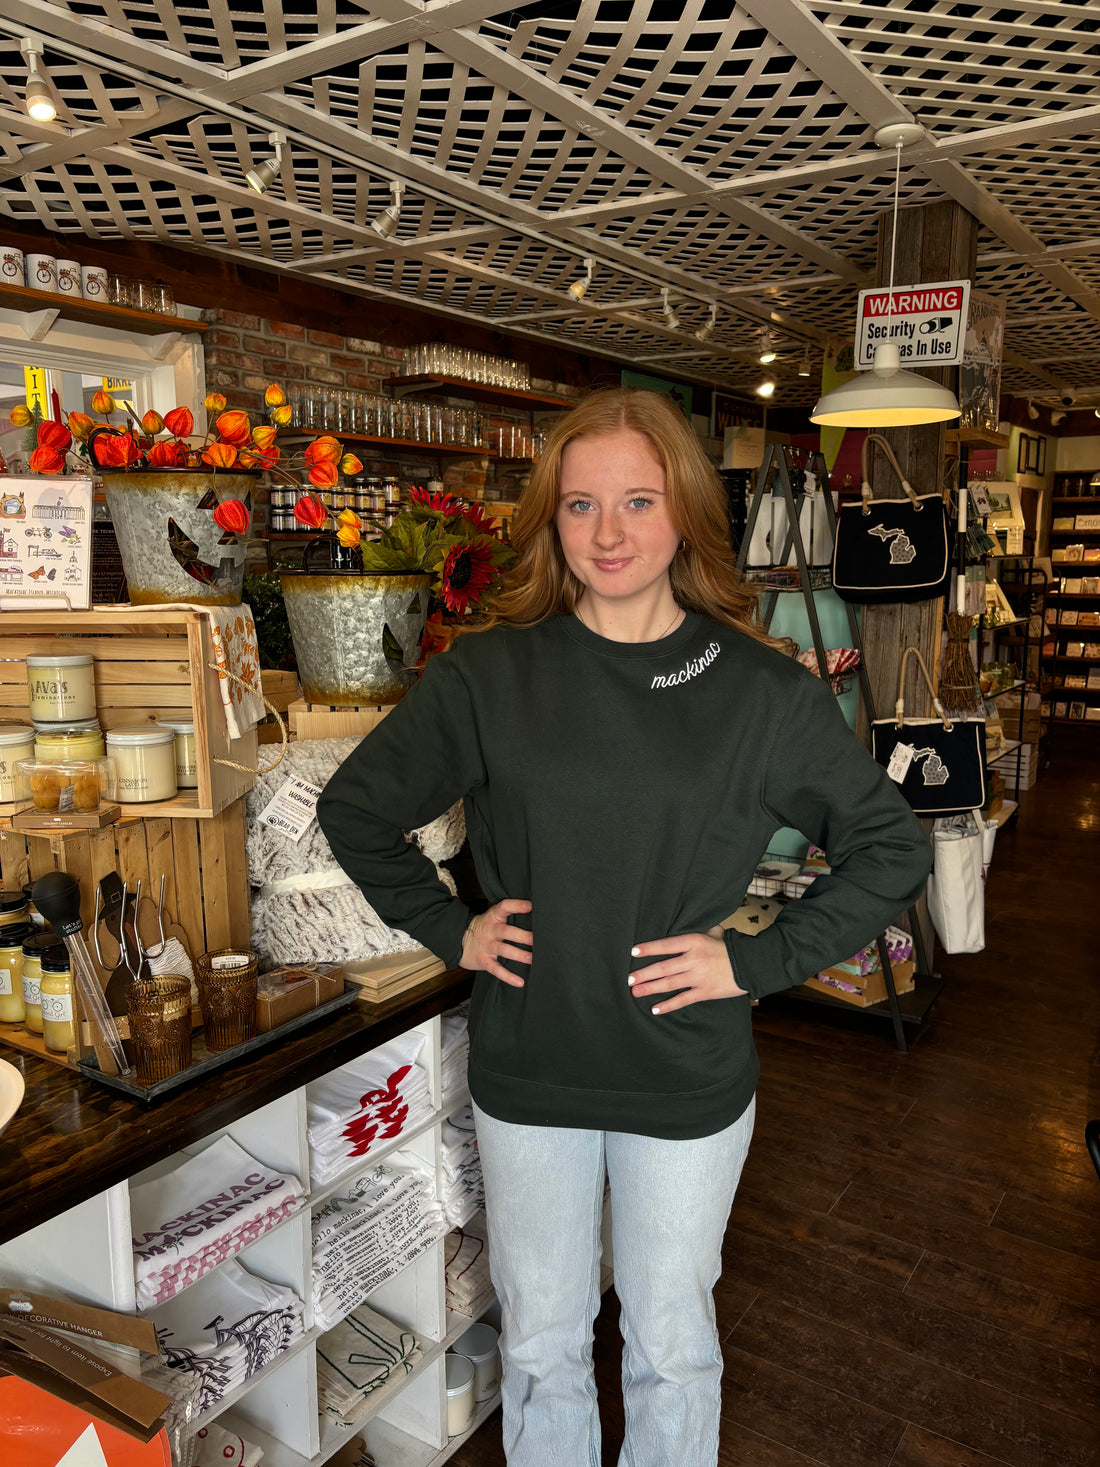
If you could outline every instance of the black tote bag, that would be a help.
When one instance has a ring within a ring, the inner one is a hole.
[[[914,751],[899,783],[899,790],[916,814],[935,817],[954,815],[980,808],[986,800],[985,718],[948,719],[935,693],[924,661],[917,648],[908,648],[903,656],[894,718],[873,720],[871,731],[873,757],[887,769],[900,744]],[[936,718],[905,718],[902,691],[909,656],[916,656],[933,698]]]
[[[861,503],[842,506],[838,514],[833,561],[833,587],[840,598],[853,603],[908,602],[930,599],[947,593],[951,568],[951,529],[942,498],[937,494],[917,495],[906,478],[886,440],[874,433],[867,435],[863,445],[863,475]],[[880,443],[907,496],[901,499],[872,499],[869,478],[869,444]]]

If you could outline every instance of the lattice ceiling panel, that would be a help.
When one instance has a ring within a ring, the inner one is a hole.
[[[831,0],[826,4],[812,4],[813,12],[863,65],[898,95],[903,92],[908,106],[938,132],[952,132],[976,126],[990,126],[1017,118],[1020,113],[1084,107],[1100,99],[1096,70],[1096,13],[1090,0],[1027,0],[1001,5],[958,4],[956,0],[904,0],[900,3],[867,3],[863,0]]]
[[[1091,0],[818,0],[551,0],[499,11],[460,0],[176,0],[0,0],[0,217],[38,221],[59,234],[166,240],[251,258],[364,294],[442,309],[501,329],[643,361],[750,391],[760,377],[753,353],[762,320],[770,320],[780,348],[777,403],[813,393],[796,374],[805,344],[851,333],[857,285],[874,270],[878,220],[893,198],[891,162],[873,149],[872,134],[890,116],[917,115],[931,141],[905,159],[903,207],[954,196],[979,215],[983,229],[976,286],[1006,299],[1009,348],[1100,390],[1100,265],[1064,249],[1100,235],[1093,198],[1100,161],[1100,18]],[[33,124],[21,108],[27,69],[18,38],[38,34],[59,112],[54,126]],[[261,200],[246,188],[245,173],[268,154],[271,130],[288,133],[279,176]],[[405,185],[395,237],[383,241],[369,226],[390,203],[390,180]],[[566,293],[593,257],[594,281],[580,309]],[[1044,369],[1023,365],[1005,380],[1039,391]],[[659,296],[666,285],[680,325],[670,334]]]

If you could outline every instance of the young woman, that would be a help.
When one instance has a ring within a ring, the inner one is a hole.
[[[615,390],[593,394],[555,427],[513,519],[518,559],[487,627],[430,662],[419,684],[343,765],[322,794],[317,813],[338,859],[387,922],[410,933],[448,963],[477,973],[470,1019],[470,1082],[485,1180],[492,1278],[503,1308],[504,1438],[509,1467],[598,1467],[599,1421],[591,1365],[592,1325],[599,1301],[599,1238],[605,1171],[611,1186],[615,1286],[622,1309],[626,1435],[620,1467],[713,1467],[717,1457],[721,1364],[712,1300],[724,1230],[750,1139],[758,1065],[751,1038],[750,999],[783,989],[859,949],[918,896],[928,871],[930,849],[917,820],[847,726],[827,685],[779,651],[755,621],[755,598],[734,572],[723,489],[680,412],[656,394]],[[773,832],[792,825],[827,852],[832,868],[757,937],[723,930]],[[476,917],[438,881],[431,865],[402,835],[462,798],[478,876],[491,907]]]

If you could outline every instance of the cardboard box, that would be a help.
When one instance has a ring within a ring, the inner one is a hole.
[[[867,1007],[887,1000],[887,992],[884,974],[881,967],[860,978],[841,970],[827,969],[800,987],[858,1007]],[[900,995],[913,990],[915,980],[915,962],[911,959],[905,962],[893,964],[892,969],[896,992]]]
[[[259,1032],[267,1032],[340,995],[344,989],[344,970],[340,964],[303,963],[279,968],[259,976],[256,1006],[256,1027]]]

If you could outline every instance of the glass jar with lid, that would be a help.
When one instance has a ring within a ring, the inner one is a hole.
[[[14,723],[0,724],[0,803],[14,802],[23,796],[24,791],[20,788],[15,766],[20,761],[33,756],[35,733],[32,726]]]
[[[46,762],[56,762],[78,759],[96,759],[104,757],[105,749],[103,733],[97,719],[90,719],[55,727],[35,727],[34,758]]]
[[[28,909],[28,898],[24,893],[25,889],[0,889],[0,931],[13,927],[26,925],[30,920]]]
[[[32,897],[33,880],[23,884],[22,890],[27,906],[27,913],[26,920],[40,930],[47,926],[46,920],[34,904]]]
[[[22,943],[22,962],[21,985],[25,1027],[31,1032],[42,1035],[42,1019],[40,993],[41,967],[45,955],[61,953],[67,959],[67,953],[61,940],[53,933],[42,933],[32,927]]]
[[[56,1052],[64,1052],[76,1044],[73,1014],[72,979],[68,951],[62,946],[42,955],[40,992],[43,1041],[47,1049]]]
[[[28,924],[0,928],[0,1022],[11,1023],[22,1023],[25,1019],[25,1008],[23,994],[23,941],[35,935],[35,929]]]
[[[195,730],[194,722],[190,720],[162,721],[156,726],[172,730],[174,737],[174,749],[176,768],[176,781],[179,788],[198,788]]]
[[[175,735],[172,729],[156,725],[135,725],[109,730],[106,736],[107,750],[114,763],[117,798],[122,802],[139,803],[170,800],[177,794]]]
[[[35,724],[70,724],[75,721],[93,719],[96,715],[94,676],[94,658],[89,654],[27,655],[26,661],[28,688],[31,717]]]

